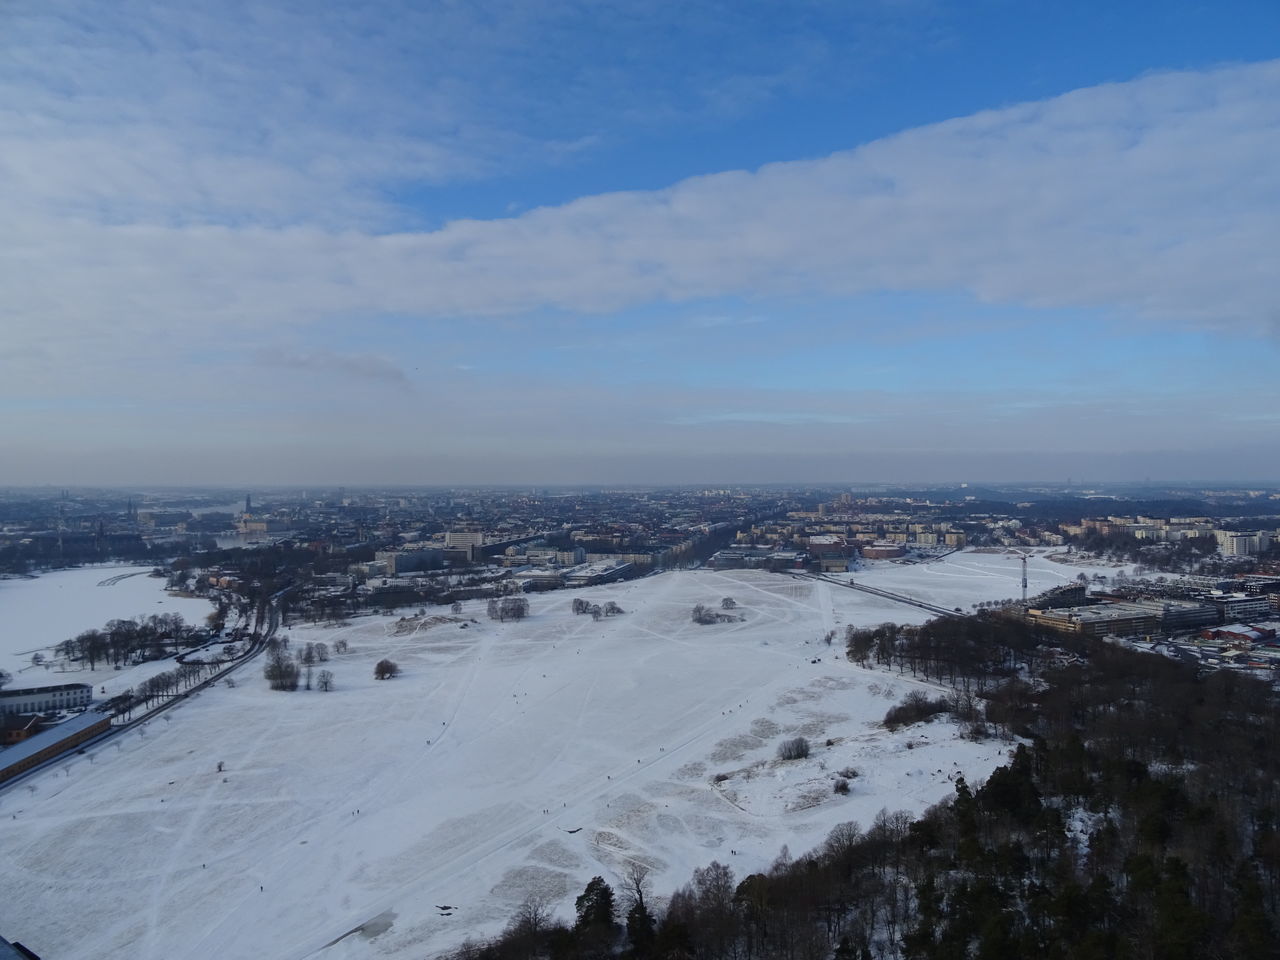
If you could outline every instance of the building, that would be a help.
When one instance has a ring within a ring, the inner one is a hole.
[[[1217,609],[1220,615],[1220,622],[1231,622],[1270,615],[1272,608],[1270,595],[1251,595],[1243,593],[1225,593],[1215,592],[1202,597],[1203,601]]]
[[[1270,544],[1270,534],[1266,531],[1239,532],[1235,531],[1214,530],[1214,535],[1217,541],[1220,553],[1226,556],[1243,556],[1254,555],[1267,548]]]
[[[477,530],[454,530],[446,532],[444,545],[446,549],[456,549],[472,547],[478,548],[484,545],[485,539],[483,531]]]
[[[386,564],[387,575],[395,576],[409,572],[420,572],[439,568],[443,566],[444,552],[441,548],[415,547],[397,550],[379,551],[375,552],[375,561]]]
[[[1095,605],[1052,609],[1043,608],[1027,610],[1027,620],[1038,626],[1061,633],[1087,637],[1098,638],[1109,635],[1124,636],[1151,634],[1156,631],[1159,621],[1157,613],[1145,605],[1125,603],[1107,603]]]
[[[15,745],[0,751],[0,784],[82,744],[108,731],[110,727],[110,717],[101,713],[87,711],[77,716],[55,725]]]
[[[808,537],[808,549],[820,572],[845,572],[850,569],[851,550],[844,536],[836,534],[819,534]]]
[[[905,556],[906,550],[904,544],[884,541],[879,541],[861,547],[862,556],[867,559],[891,559]]]
[[[1154,600],[1132,601],[1133,605],[1152,609],[1158,613],[1160,628],[1166,631],[1186,630],[1219,623],[1219,613],[1213,605],[1192,601],[1168,600]]]
[[[1217,609],[1207,604],[1188,601],[1164,600],[1133,600],[1055,608],[1041,607],[1027,611],[1027,617],[1032,622],[1058,632],[1089,636],[1148,634],[1154,632],[1169,633],[1192,630],[1220,622]]]
[[[1276,637],[1276,630],[1272,628],[1234,623],[1225,625],[1219,628],[1207,629],[1200,634],[1203,639],[1224,644],[1230,646],[1237,646],[1247,649],[1256,644],[1273,643]]]
[[[30,714],[82,708],[89,706],[92,700],[92,686],[88,684],[74,683],[21,689],[0,690],[0,715],[13,714]]]
[[[42,718],[38,715],[5,714],[0,716],[0,744],[10,746],[30,738],[40,731],[42,724]]]
[[[571,587],[578,587],[594,585],[619,579],[633,569],[632,564],[619,562],[597,562],[582,565],[565,571],[563,577],[565,585]]]

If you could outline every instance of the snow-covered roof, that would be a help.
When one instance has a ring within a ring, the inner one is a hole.
[[[105,719],[105,715],[91,710],[87,710],[80,715],[73,717],[0,752],[0,770],[22,761],[59,742]]]

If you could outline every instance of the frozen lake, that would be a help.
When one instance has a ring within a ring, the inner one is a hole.
[[[200,623],[213,607],[205,600],[171,597],[164,590],[164,580],[147,576],[152,568],[147,566],[98,566],[45,573],[34,579],[0,580],[0,667],[15,675],[15,685],[25,685],[46,672],[30,667],[31,654],[47,649],[85,630],[99,628],[112,619],[164,613],[179,613],[189,622]]]

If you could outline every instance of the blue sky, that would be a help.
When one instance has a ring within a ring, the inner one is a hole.
[[[0,7],[0,441],[0,483],[488,483],[1203,478],[1280,478],[1276,376],[1280,273],[1280,7],[1273,2],[1131,3],[898,0],[755,2],[186,2],[17,0]]]

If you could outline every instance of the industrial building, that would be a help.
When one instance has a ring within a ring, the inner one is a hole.
[[[862,556],[867,559],[891,559],[905,556],[906,550],[903,544],[886,541],[879,541],[861,547]]]
[[[1157,631],[1159,620],[1157,612],[1146,605],[1120,602],[1052,609],[1031,609],[1026,612],[1027,619],[1034,624],[1056,632],[1094,638],[1110,635],[1122,636],[1147,635]]]
[[[32,768],[106,732],[110,727],[110,716],[95,712],[87,711],[79,715],[47,729],[15,745],[0,751],[0,784]]]
[[[1272,610],[1271,594],[1256,595],[1241,593],[1223,593],[1215,592],[1202,597],[1203,601],[1217,609],[1220,615],[1220,622],[1228,622],[1238,620],[1245,620],[1256,617],[1268,616]]]

